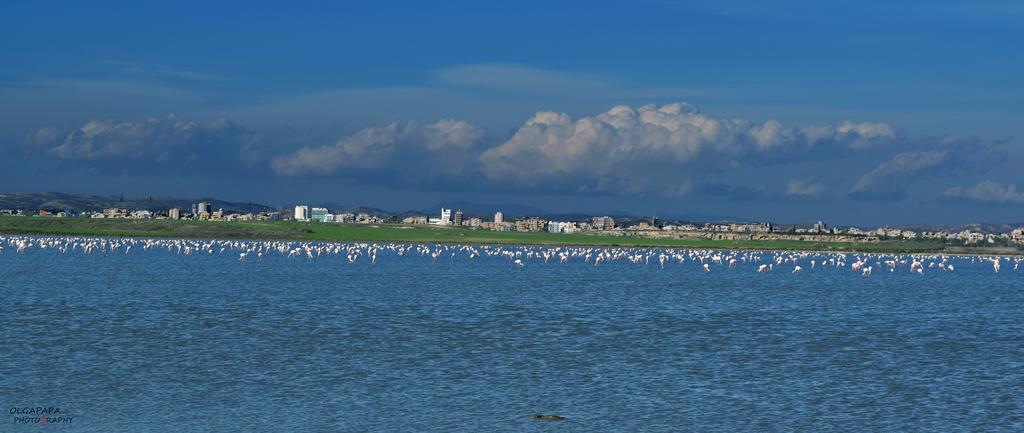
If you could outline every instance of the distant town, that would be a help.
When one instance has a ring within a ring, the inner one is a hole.
[[[0,209],[0,215],[11,215],[56,218],[83,218],[158,219],[212,221],[291,221],[314,224],[398,224],[414,226],[435,226],[454,227],[472,230],[596,234],[608,236],[629,236],[665,239],[778,240],[857,242],[879,242],[889,240],[938,240],[954,244],[988,246],[1005,246],[1024,245],[1024,227],[1017,227],[1001,233],[988,233],[968,229],[957,231],[935,230],[913,230],[904,228],[882,227],[867,229],[856,227],[833,227],[821,221],[812,224],[777,226],[769,222],[710,222],[702,223],[660,220],[656,217],[644,218],[614,218],[610,216],[595,216],[570,220],[556,220],[535,216],[520,216],[508,219],[500,210],[487,218],[479,216],[467,217],[461,209],[440,208],[434,216],[422,215],[402,215],[361,212],[332,211],[325,207],[313,207],[302,203],[289,210],[249,212],[214,210],[210,202],[201,201],[192,204],[191,209],[171,208],[164,211],[112,207],[97,211],[54,210],[40,209]]]

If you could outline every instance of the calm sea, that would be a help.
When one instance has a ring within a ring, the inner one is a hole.
[[[522,268],[506,256],[469,257],[468,251],[428,245],[432,253],[381,251],[373,264],[365,251],[351,264],[345,254],[289,258],[278,251],[240,261],[238,249],[188,255],[163,249],[84,253],[32,247],[18,254],[8,239],[0,259],[0,403],[4,403],[1,432],[419,432],[933,431],[1024,431],[1024,272],[1006,260],[1000,273],[976,258],[951,258],[953,273],[927,267],[923,274],[911,273],[905,263],[892,273],[875,267],[870,277],[833,266],[810,269],[810,257],[800,259],[804,272],[793,275],[791,263],[758,274],[755,262],[713,266],[709,273],[694,259],[659,266],[657,256],[634,263],[624,258],[600,263],[574,256],[565,263],[525,255],[542,249],[504,248],[521,253]],[[72,423],[39,425],[14,412],[33,407],[58,407]],[[562,422],[529,419],[534,413],[564,415]],[[764,264],[776,255],[761,253]]]

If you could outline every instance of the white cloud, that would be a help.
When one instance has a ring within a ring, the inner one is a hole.
[[[834,178],[857,176],[846,157],[862,163],[867,158],[885,158],[861,177],[849,194],[857,198],[879,199],[904,197],[908,186],[928,176],[963,174],[996,164],[1005,153],[998,144],[985,144],[975,139],[908,140],[890,124],[849,122],[792,126],[773,120],[761,122],[709,116],[688,103],[632,107],[621,104],[597,115],[576,118],[559,111],[540,111],[526,119],[511,135],[498,141],[477,124],[461,120],[445,119],[431,123],[397,122],[366,128],[337,140],[312,137],[312,132],[280,131],[251,131],[227,121],[185,121],[172,116],[135,121],[92,120],[71,131],[48,127],[29,134],[27,152],[93,166],[107,172],[186,172],[198,170],[227,174],[272,172],[283,177],[352,178],[366,184],[500,191],[534,191],[654,195],[672,197],[694,194],[749,200],[761,197],[785,184],[786,196],[817,198],[835,186],[801,176],[799,169],[813,164],[817,171],[836,170]]]
[[[317,147],[304,147],[290,154],[274,158],[270,163],[274,171],[284,176],[300,176],[309,175],[320,176],[336,174],[347,169],[366,170],[384,169],[389,170],[416,170],[422,173],[441,173],[449,175],[459,175],[479,151],[475,148],[485,137],[483,129],[467,122],[446,119],[430,124],[421,124],[416,122],[392,123],[383,127],[366,128],[333,144]]]
[[[79,127],[69,130],[62,130],[52,127],[42,128],[27,138],[27,147],[30,152],[42,153],[56,159],[88,164],[110,172],[154,173],[163,171],[186,172],[197,170],[208,170],[236,175],[239,169],[253,169],[265,162],[266,147],[273,134],[253,132],[240,127],[226,119],[204,122],[180,120],[172,114],[164,117],[135,121],[92,120]]]
[[[862,176],[852,189],[851,194],[865,198],[894,198],[902,196],[906,188],[906,184],[912,182],[926,172],[940,166],[948,161],[950,156],[950,151],[946,150],[939,151],[916,151],[899,153]]]
[[[852,137],[849,143],[850,146],[856,148],[865,148],[870,147],[875,144],[880,140],[888,140],[899,136],[899,132],[892,126],[886,123],[870,122],[855,123],[848,121],[843,121],[831,135],[833,136],[837,135],[845,137]],[[808,136],[812,136],[805,127],[804,131]],[[824,135],[825,140],[829,138],[829,134]]]
[[[997,144],[986,144],[974,138],[945,137],[940,139],[920,140],[913,144],[913,148],[924,149],[901,152],[896,154],[861,177],[851,190],[850,195],[858,199],[877,200],[890,200],[902,198],[906,194],[908,187],[926,178],[934,178],[940,176],[953,177],[982,171],[1003,161],[1007,152]]]
[[[89,160],[97,160],[118,158],[135,159],[148,159],[166,157],[171,150],[183,152],[199,150],[205,138],[232,132],[236,127],[227,120],[205,123],[180,121],[173,114],[163,118],[152,118],[139,122],[129,121],[121,122],[106,120],[93,120],[63,135],[54,128],[42,128],[31,137],[33,146],[45,148],[46,153],[60,159]]]
[[[678,103],[661,106],[647,105],[636,108],[620,105],[594,117],[585,117],[575,120],[565,113],[539,112],[524,123],[506,142],[483,153],[480,159],[486,175],[494,180],[533,186],[556,179],[561,182],[574,182],[591,189],[635,191],[644,189],[675,190],[696,167],[735,167],[747,160],[770,160],[799,158],[801,154],[822,150],[842,152],[871,147],[900,139],[900,134],[890,125],[869,123],[791,127],[774,120],[756,123],[741,119],[723,119],[705,115],[692,105]]]
[[[1018,192],[1015,184],[1003,185],[999,183],[986,180],[978,183],[972,187],[964,187],[960,186],[949,188],[943,194],[944,198],[951,199],[958,199],[982,203],[1007,204],[1024,204],[1024,193]]]

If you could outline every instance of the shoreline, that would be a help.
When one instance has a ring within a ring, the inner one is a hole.
[[[733,250],[796,251],[831,253],[926,254],[993,256],[1024,256],[1024,249],[1011,247],[974,248],[929,241],[833,242],[786,240],[740,240],[676,239],[612,236],[596,234],[567,234],[540,232],[499,232],[448,227],[377,224],[335,224],[277,221],[219,222],[176,220],[90,219],[16,216],[2,216],[0,220],[0,234],[12,235],[203,239],[269,241],[378,242],[513,245],[563,247],[677,248]]]

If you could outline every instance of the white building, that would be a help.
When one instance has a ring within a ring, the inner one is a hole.
[[[574,223],[570,222],[549,221],[547,225],[547,231],[553,233],[571,233],[575,231]]]
[[[307,221],[309,218],[309,206],[305,205],[300,205],[295,207],[294,215],[294,219],[298,221]]]
[[[123,217],[127,214],[127,210],[124,209],[114,208],[103,209],[103,215],[107,218],[118,218]]]
[[[171,219],[176,219],[174,220],[180,219],[180,209],[176,208],[170,208],[168,212],[168,217]]]
[[[325,222],[325,217],[329,214],[329,210],[327,208],[317,207],[313,207],[311,210],[308,218],[309,218],[315,221],[321,222]]]
[[[494,223],[502,223],[504,222],[503,217],[503,213],[499,211],[495,213],[494,218]]]
[[[441,212],[440,223],[442,225],[447,225],[451,224],[451,217],[452,213],[450,208],[446,209],[447,208],[441,208]]]

